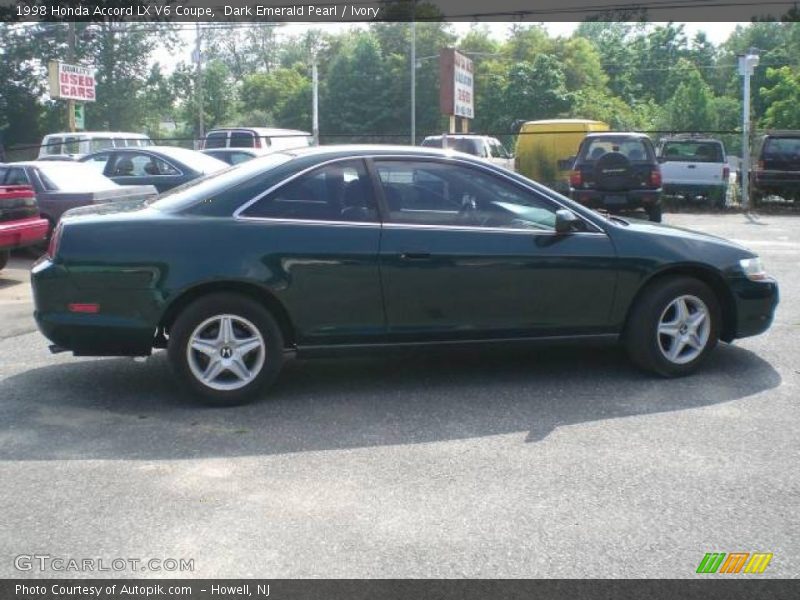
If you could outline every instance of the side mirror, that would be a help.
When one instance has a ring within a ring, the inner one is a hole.
[[[556,211],[555,229],[556,233],[563,234],[569,233],[576,230],[576,226],[580,221],[579,217],[571,211],[567,209],[560,209]]]

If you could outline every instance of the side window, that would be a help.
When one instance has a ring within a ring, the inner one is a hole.
[[[5,184],[6,184],[6,181],[5,181],[8,170],[6,167],[0,167],[0,185]]]
[[[80,153],[79,148],[80,139],[76,137],[66,137],[64,140],[64,153],[69,154],[76,154]]]
[[[255,146],[254,135],[252,132],[242,131],[231,132],[230,138],[229,147],[234,148],[251,148]]]
[[[57,155],[62,153],[62,137],[51,137],[45,142],[46,148],[46,154],[51,155]]]
[[[168,163],[156,157],[146,154],[142,154],[131,152],[118,155],[114,165],[111,171],[111,176],[116,177],[146,177],[172,175],[177,175],[181,173],[178,170]]]
[[[432,161],[385,161],[375,161],[389,211],[389,221],[425,225],[460,226],[552,231],[555,227],[555,206],[539,195],[475,168]]]
[[[377,221],[377,212],[370,180],[362,160],[352,160],[339,162],[324,166],[299,177],[277,189],[245,210],[242,216],[251,217],[300,220],[366,222]]]

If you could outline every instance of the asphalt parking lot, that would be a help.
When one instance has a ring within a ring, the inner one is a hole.
[[[800,217],[729,214],[666,214],[665,222],[732,238],[759,252],[781,286],[781,302],[773,328],[766,334],[720,347],[699,375],[669,382],[640,374],[615,347],[499,350],[292,362],[269,397],[257,404],[233,409],[200,409],[179,397],[162,352],[142,363],[129,359],[77,359],[65,354],[51,355],[32,321],[26,257],[15,257],[0,278],[0,577],[121,575],[216,577],[691,577],[706,552],[772,552],[775,557],[762,577],[793,577],[800,571],[800,346]],[[192,558],[194,572],[97,573],[17,571],[13,558],[33,554],[72,558]]]

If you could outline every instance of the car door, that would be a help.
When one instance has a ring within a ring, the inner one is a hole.
[[[396,337],[447,339],[607,333],[616,279],[614,247],[604,232],[589,223],[583,223],[583,231],[566,234],[555,234],[555,211],[560,207],[556,202],[488,168],[456,160],[438,159],[374,159],[374,166],[385,204],[384,229],[380,248],[381,272],[389,336]]]
[[[108,162],[104,174],[119,185],[152,185],[160,192],[168,190],[196,177],[194,173],[185,172],[173,164],[151,153],[135,151],[119,151],[114,153],[112,160]]]
[[[265,272],[263,284],[273,290],[284,306],[290,307],[298,345],[321,345],[339,343],[360,343],[380,340],[385,332],[384,310],[379,276],[378,253],[381,230],[372,181],[369,177],[363,160],[345,159],[326,163],[266,191],[240,208],[236,213],[238,224],[235,243],[244,248],[257,248],[257,262],[250,267],[253,273]]]

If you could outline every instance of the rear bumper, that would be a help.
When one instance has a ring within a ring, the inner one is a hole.
[[[130,290],[125,294],[103,295],[103,290],[88,290],[76,287],[70,279],[69,274],[65,268],[44,257],[32,265],[31,280],[35,310],[34,315],[39,331],[60,349],[68,350],[79,356],[142,356],[151,354],[155,332],[155,327],[147,316],[132,308],[140,298],[139,290]],[[70,311],[70,303],[95,303],[100,305],[99,313],[91,314]]]
[[[662,190],[635,190],[615,192],[609,191],[586,190],[571,188],[570,195],[572,199],[589,208],[602,208],[607,210],[645,208],[657,205],[661,199]]]
[[[22,220],[0,223],[0,250],[8,250],[32,245],[42,241],[46,238],[49,225],[47,220],[35,217]]]
[[[731,283],[731,290],[733,294],[736,308],[736,317],[733,338],[740,338],[757,335],[767,330],[772,323],[775,311],[779,301],[779,291],[777,281],[771,278],[761,281],[752,281],[743,277]]]
[[[725,194],[727,190],[727,184],[702,184],[680,183],[665,183],[663,186],[663,195],[680,195],[692,197],[701,196],[707,196],[715,194]]]

